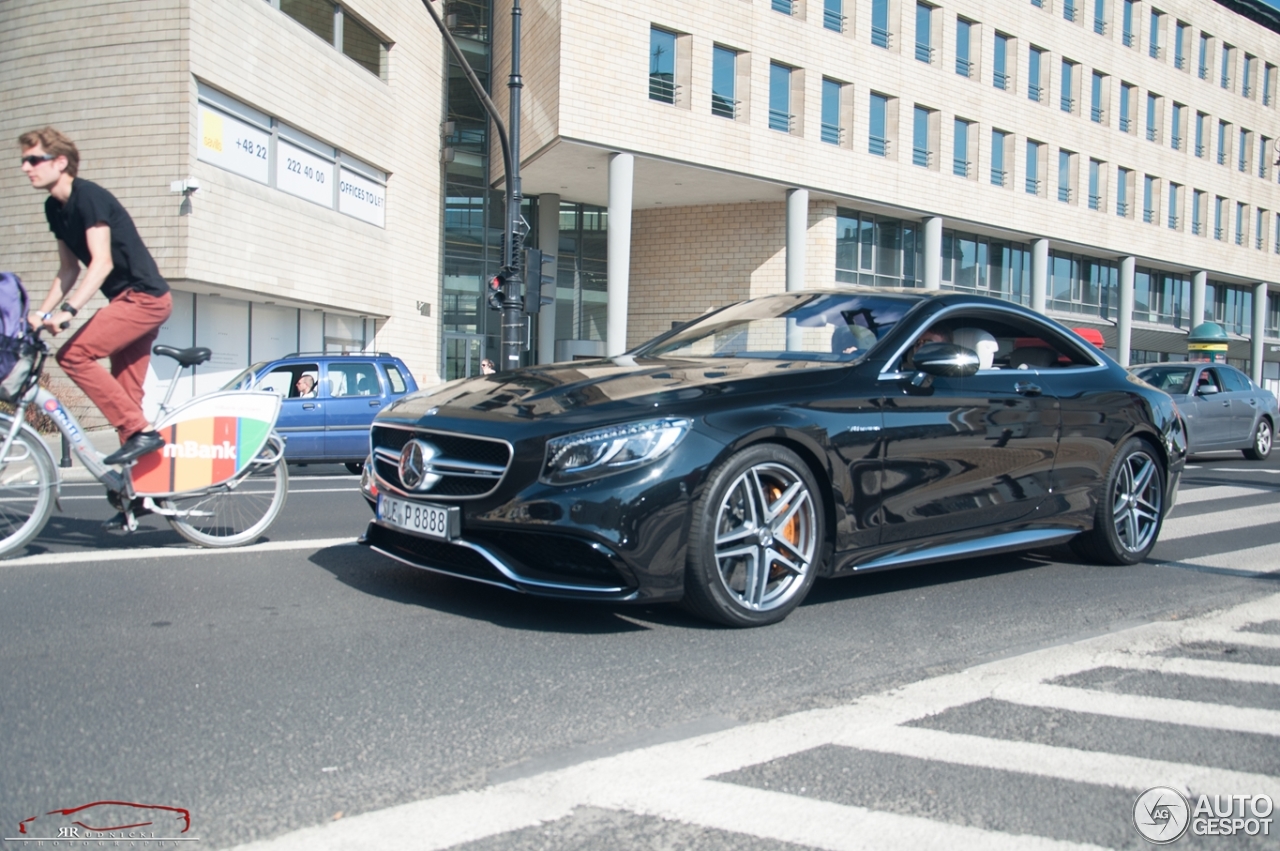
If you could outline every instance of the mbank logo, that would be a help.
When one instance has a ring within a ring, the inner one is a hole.
[[[221,444],[204,444],[194,440],[186,440],[167,444],[162,449],[165,458],[220,459],[236,459],[236,445],[224,440]]]

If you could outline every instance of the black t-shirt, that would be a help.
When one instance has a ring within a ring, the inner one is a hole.
[[[101,293],[110,300],[129,289],[155,296],[166,294],[170,288],[159,272],[154,259],[142,241],[129,214],[111,193],[97,184],[78,177],[72,182],[72,192],[64,205],[51,196],[45,200],[45,213],[51,230],[58,239],[64,242],[81,262],[88,266],[91,260],[85,230],[102,222],[110,228],[112,260],[114,267],[101,286]]]

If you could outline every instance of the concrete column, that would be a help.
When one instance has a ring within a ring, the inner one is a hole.
[[[1136,259],[1130,255],[1120,259],[1119,302],[1117,317],[1117,360],[1123,366],[1130,366],[1132,323],[1135,296],[1134,289]]]
[[[559,235],[558,237],[560,195],[543,193],[538,198],[538,247],[551,258],[558,258]],[[535,363],[549,363],[554,361],[554,351],[556,320],[556,306],[555,301],[541,308],[538,318],[538,344]],[[556,279],[557,285],[561,283],[557,275],[558,259],[543,266],[543,272]],[[552,288],[546,287],[544,292]]]
[[[609,158],[608,193],[607,272],[607,324],[606,355],[611,356],[622,354],[627,349],[627,330],[631,228],[633,192],[634,156],[626,153],[614,153]]]
[[[1253,311],[1251,333],[1251,364],[1250,375],[1255,383],[1262,385],[1263,364],[1264,358],[1265,323],[1267,308],[1268,283],[1262,282],[1255,284],[1253,292]]]
[[[1049,280],[1049,239],[1040,238],[1032,241],[1031,264],[1031,309],[1045,314],[1047,307]]]
[[[808,214],[809,210],[809,191],[805,189],[789,189],[786,194],[786,230],[785,234],[786,250],[785,279],[787,292],[805,289],[807,250]]]
[[[930,290],[937,290],[941,288],[942,252],[943,238],[942,240],[943,221],[942,217],[928,217],[923,220],[923,278],[924,288]]]
[[[1189,331],[1205,321],[1205,305],[1207,282],[1207,272],[1199,271],[1194,274],[1192,281],[1190,322],[1188,327]]]

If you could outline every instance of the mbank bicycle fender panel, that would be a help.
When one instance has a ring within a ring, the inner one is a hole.
[[[131,473],[137,496],[164,496],[214,486],[238,476],[263,450],[280,411],[280,397],[276,393],[248,391],[227,391],[197,398],[179,408],[155,426],[165,440],[165,447],[140,458]]]

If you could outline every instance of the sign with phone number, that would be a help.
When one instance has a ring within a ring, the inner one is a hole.
[[[281,190],[329,208],[333,208],[333,176],[336,164],[280,138],[278,142],[276,165],[276,185]]]
[[[264,184],[269,183],[269,168],[268,153],[271,136],[269,132],[202,104],[199,108],[199,132],[198,159],[205,161]]]

